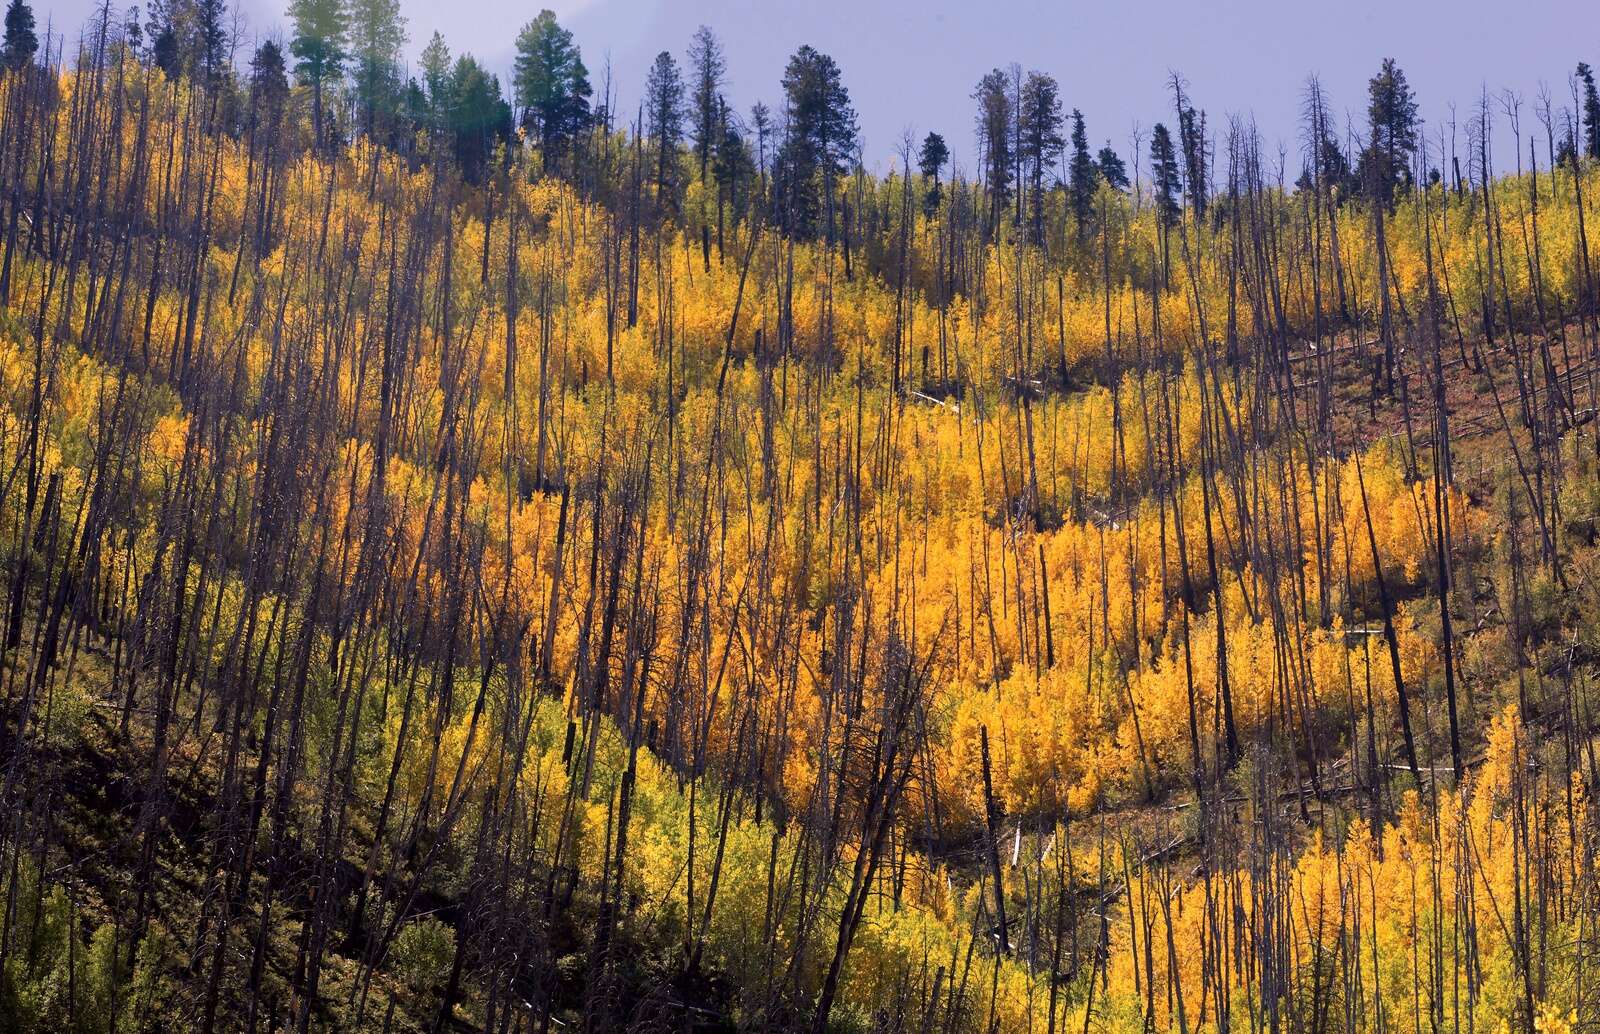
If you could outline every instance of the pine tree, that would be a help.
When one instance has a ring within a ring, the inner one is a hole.
[[[328,143],[324,125],[324,91],[327,85],[337,81],[342,71],[348,34],[348,13],[343,0],[292,0],[287,11],[294,27],[290,50],[298,60],[296,71],[302,82],[311,87],[313,96],[313,133],[319,147]]]
[[[285,63],[281,47],[271,39],[260,45],[250,61],[250,94],[252,115],[259,129],[270,133],[276,130],[289,94]]]
[[[703,24],[697,29],[688,53],[689,63],[694,79],[692,102],[694,110],[693,135],[698,162],[700,179],[704,184],[715,140],[717,99],[722,89],[726,65],[722,45],[712,30]]]
[[[174,12],[175,0],[152,0],[148,8],[149,19],[146,29],[149,45],[148,57],[150,64],[164,72],[169,79],[176,80],[183,72],[183,50],[180,39],[179,27],[181,10]]]
[[[481,179],[497,144],[510,140],[514,124],[509,104],[503,98],[498,78],[487,73],[475,58],[465,54],[457,60],[451,75],[448,127],[451,133],[453,153],[465,179],[475,183]]]
[[[684,90],[683,80],[676,61],[668,51],[662,51],[657,56],[647,77],[645,106],[648,133],[656,148],[656,182],[658,202],[668,209],[676,209],[676,186],[673,171],[682,133]]]
[[[405,20],[397,0],[352,0],[350,10],[350,51],[355,64],[354,71],[357,99],[363,113],[365,130],[370,135],[375,132],[379,113],[392,113],[398,103],[400,90],[399,54],[407,39]]]
[[[589,124],[591,88],[586,67],[571,32],[558,24],[552,11],[546,9],[525,25],[517,37],[514,81],[516,102],[521,111],[521,123],[537,136],[547,165],[560,155],[566,144]]]
[[[1582,119],[1584,130],[1584,149],[1589,157],[1600,159],[1600,94],[1597,90],[1593,71],[1587,63],[1580,62],[1575,73],[1582,84]]]
[[[752,105],[749,124],[756,137],[756,152],[755,157],[760,174],[765,177],[767,170],[767,143],[772,127],[770,110],[766,104],[759,101]]]
[[[726,187],[737,218],[745,194],[742,186],[752,178],[756,170],[756,165],[749,145],[738,123],[737,116],[729,108],[725,100],[719,97],[719,130],[713,162],[713,174],[718,183]],[[720,244],[720,224],[719,220],[719,248]]]
[[[1157,123],[1153,129],[1151,143],[1151,157],[1153,184],[1162,251],[1163,283],[1170,283],[1170,253],[1168,243],[1168,234],[1182,212],[1178,200],[1180,176],[1175,149],[1169,130],[1163,123]]]
[[[856,116],[836,63],[831,57],[803,44],[789,60],[782,82],[787,101],[788,124],[778,161],[783,177],[784,229],[805,237],[815,232],[818,219],[822,217],[828,240],[832,240],[834,227],[832,197],[833,186],[854,151],[857,138]]]
[[[1360,172],[1373,198],[1387,206],[1392,205],[1396,189],[1410,184],[1410,158],[1417,148],[1418,105],[1403,72],[1392,59],[1384,59],[1379,74],[1369,81],[1369,144],[1360,157]]]
[[[1379,317],[1379,336],[1383,346],[1382,375],[1386,388],[1392,389],[1395,378],[1396,356],[1389,254],[1384,214],[1393,206],[1396,189],[1410,184],[1411,179],[1409,158],[1417,147],[1417,104],[1404,75],[1393,59],[1384,59],[1379,74],[1369,81],[1369,142],[1360,159],[1361,177],[1366,187],[1371,211],[1377,262]]]
[[[1577,168],[1577,162],[1579,155],[1578,143],[1569,121],[1567,131],[1563,132],[1556,147],[1554,164],[1556,168]]]
[[[228,58],[229,39],[225,23],[226,15],[226,0],[197,0],[194,11],[196,26],[194,45],[196,65],[205,83],[215,83],[225,70]]]
[[[10,0],[4,19],[4,40],[0,47],[0,63],[12,71],[20,70],[30,62],[38,47],[34,15],[28,4],[22,0]]]
[[[1353,170],[1337,138],[1331,133],[1326,132],[1320,148],[1322,181],[1329,186],[1352,192],[1358,189],[1358,185],[1352,184]]]
[[[999,215],[1010,199],[1013,167],[1012,128],[1015,106],[1010,87],[1011,76],[997,67],[980,79],[972,95],[978,106],[976,119],[977,139],[980,158],[986,173],[989,202],[988,224],[991,231],[998,225]]]
[[[127,53],[135,55],[142,53],[143,39],[143,26],[140,20],[140,12],[136,4],[128,8],[123,25],[123,42]]]
[[[1053,166],[1065,145],[1061,132],[1063,122],[1058,84],[1052,76],[1030,71],[1021,89],[1018,106],[1018,139],[1022,162],[1027,171],[1032,215],[1032,237],[1037,242],[1043,241],[1044,187],[1045,171]]]
[[[1109,140],[1098,153],[1095,162],[1100,177],[1115,190],[1126,191],[1130,185],[1125,164],[1118,154],[1111,146]]]
[[[420,134],[431,129],[435,124],[433,109],[424,86],[414,76],[407,80],[400,103],[400,108],[407,132],[412,135]]]
[[[421,53],[420,64],[423,75],[422,84],[426,97],[425,109],[426,115],[425,122],[432,128],[443,128],[449,116],[452,60],[448,46],[440,33],[436,30]]]
[[[919,154],[919,170],[925,179],[931,181],[924,196],[923,205],[925,213],[930,219],[936,214],[942,201],[942,190],[940,180],[940,172],[949,159],[949,150],[943,137],[939,133],[931,132],[925,136]]]
[[[154,35],[151,46],[151,63],[166,74],[169,79],[177,79],[182,73],[182,57],[181,50],[174,27],[167,25]]]
[[[1080,243],[1087,241],[1092,226],[1095,194],[1098,188],[1100,171],[1089,150],[1084,119],[1080,111],[1075,108],[1072,113],[1071,156],[1069,163],[1069,185],[1078,238]]]
[[[1196,216],[1204,218],[1209,200],[1209,189],[1206,156],[1205,127],[1205,114],[1180,101],[1179,116],[1179,132],[1184,176],[1190,201],[1194,207]]]

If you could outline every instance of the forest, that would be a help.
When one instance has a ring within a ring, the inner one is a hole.
[[[1147,132],[1099,148],[1052,74],[998,64],[941,127],[892,142],[893,163],[870,169],[845,69],[811,45],[795,48],[766,102],[735,110],[724,42],[707,26],[640,69],[593,70],[550,10],[521,26],[507,82],[435,33],[411,69],[399,0],[292,0],[280,35],[249,42],[224,0],[160,0],[71,29],[7,0],[0,76],[0,1032],[424,1031],[1257,1032],[1264,1034],[1576,1034],[1600,1023],[1600,282],[1600,98],[1590,64],[1559,59],[1536,98],[1487,87],[1429,124],[1403,68],[1374,51],[1366,93],[1334,99],[1314,75],[1295,84],[1302,118],[1282,145],[1174,72]],[[635,111],[617,102],[626,76],[644,84]]]

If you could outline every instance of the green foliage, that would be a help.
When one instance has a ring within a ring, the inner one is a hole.
[[[1094,198],[1100,179],[1100,169],[1090,154],[1083,115],[1075,108],[1072,113],[1072,154],[1069,167],[1070,187],[1073,210],[1080,242],[1088,240],[1094,209]]]
[[[0,63],[12,70],[21,69],[30,61],[38,46],[33,9],[23,0],[10,0],[4,16],[4,37],[0,47]]]
[[[347,53],[349,30],[349,12],[342,0],[292,0],[287,11],[294,27],[290,51],[299,59],[296,69],[304,82],[319,87],[336,78],[341,72]]]
[[[389,954],[394,969],[411,987],[421,990],[433,990],[442,985],[448,976],[455,949],[455,934],[448,925],[430,915],[406,922],[396,936]]]
[[[1392,58],[1385,58],[1378,74],[1370,81],[1368,114],[1370,137],[1368,146],[1362,153],[1360,161],[1361,176],[1373,198],[1386,205],[1392,204],[1397,191],[1409,185],[1412,179],[1409,159],[1418,146],[1418,104],[1404,73]]]
[[[1597,89],[1593,71],[1587,63],[1579,62],[1575,74],[1581,84],[1582,94],[1582,122],[1584,130],[1584,147],[1588,157],[1600,159],[1600,93]]]
[[[684,115],[684,84],[676,62],[670,52],[662,51],[656,57],[646,81],[646,130],[656,150],[656,180],[658,197],[667,208],[675,208],[675,186],[672,172],[681,138]]]
[[[995,68],[981,78],[972,95],[977,104],[976,126],[980,157],[986,176],[986,185],[990,201],[989,217],[991,224],[997,222],[999,212],[1010,198],[1013,178],[1012,129],[1015,101],[1011,87],[1011,77],[1003,69]]]
[[[502,96],[498,79],[488,74],[473,57],[465,55],[457,59],[450,84],[449,127],[453,137],[455,157],[466,177],[473,181],[479,179],[495,148],[509,143],[512,132],[512,116],[510,108]]]
[[[1097,154],[1096,165],[1102,180],[1116,190],[1121,191],[1127,190],[1130,184],[1125,163],[1108,142]]]
[[[4,969],[0,973],[0,1031],[53,1031],[94,1034],[162,1029],[161,1010],[171,1000],[172,986],[167,971],[171,955],[170,941],[160,927],[152,927],[139,944],[133,966],[129,966],[125,930],[119,952],[118,931],[112,923],[99,923],[89,934],[89,918],[81,912],[65,887],[57,883],[41,900],[34,868],[24,861],[15,884],[17,907],[12,919],[13,938]]]
[[[713,31],[704,24],[697,29],[690,46],[688,57],[693,76],[694,139],[701,180],[705,179],[710,155],[716,145],[717,129],[715,122],[717,105],[720,97],[726,65],[722,45]]]
[[[366,115],[366,128],[371,132],[379,113],[390,114],[396,110],[400,97],[399,54],[407,38],[404,18],[397,0],[352,0],[350,7],[349,47],[355,63],[355,82],[358,99]]]
[[[259,125],[269,132],[276,127],[289,94],[285,62],[281,48],[276,42],[269,40],[262,43],[253,56],[250,65],[250,86],[251,110]]]
[[[949,159],[949,150],[943,137],[939,133],[929,132],[923,141],[919,153],[919,172],[930,184],[924,196],[924,214],[931,219],[938,211],[942,198],[940,179],[941,171]]]
[[[789,60],[782,81],[790,124],[778,157],[784,195],[781,201],[785,229],[804,237],[817,232],[819,219],[825,217],[830,235],[833,223],[832,205],[825,205],[834,181],[854,157],[857,140],[857,119],[839,69],[833,58],[803,44]]]
[[[517,38],[514,78],[516,104],[522,109],[522,124],[539,138],[548,162],[566,146],[567,142],[589,123],[589,100],[592,94],[587,70],[571,32],[558,24],[552,11],[545,9],[523,27]]]

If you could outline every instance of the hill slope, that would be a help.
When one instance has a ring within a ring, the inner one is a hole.
[[[1177,213],[1104,185],[1092,225],[1052,192],[1031,227],[964,181],[924,210],[925,182],[842,178],[838,235],[773,219],[783,186],[758,170],[741,207],[648,204],[634,141],[593,132],[593,177],[559,180],[514,154],[470,183],[431,144],[304,151],[297,124],[235,134],[214,94],[110,58],[72,73],[6,72],[0,170],[0,550],[8,593],[1,687],[0,1012],[17,1029],[776,1029],[1500,1028],[1555,1030],[1593,1018],[1595,717],[1596,315],[1584,221],[1600,167],[1406,191],[1377,209],[1319,177],[1291,192],[1268,184],[1244,134],[1229,191]]]

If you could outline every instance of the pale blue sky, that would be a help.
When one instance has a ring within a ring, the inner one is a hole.
[[[599,89],[608,54],[622,110],[632,111],[648,64],[661,48],[682,57],[696,25],[710,24],[727,46],[729,98],[742,113],[758,98],[774,103],[784,62],[797,46],[806,42],[836,58],[861,120],[869,167],[885,168],[905,130],[943,132],[959,162],[970,167],[974,151],[970,92],[984,71],[1013,62],[1049,72],[1060,80],[1065,106],[1082,108],[1096,148],[1108,138],[1126,155],[1133,126],[1172,120],[1167,72],[1180,69],[1216,126],[1228,112],[1254,116],[1272,153],[1281,141],[1290,149],[1290,169],[1298,167],[1298,113],[1307,74],[1318,72],[1343,124],[1345,111],[1363,121],[1365,82],[1385,56],[1396,57],[1417,92],[1432,135],[1449,117],[1448,102],[1456,101],[1463,154],[1467,115],[1482,86],[1516,89],[1523,97],[1523,132],[1537,132],[1542,165],[1545,139],[1534,110],[1541,81],[1548,84],[1558,108],[1570,102],[1566,78],[1579,59],[1600,66],[1600,3],[1593,0],[1426,0],[1351,0],[1318,4],[1264,0],[1101,2],[1027,0],[949,3],[899,0],[545,0],[576,36]],[[480,0],[403,0],[414,56],[437,28],[455,52],[471,51],[507,81],[516,30],[544,4]],[[241,0],[248,39],[284,30],[283,0]],[[96,0],[34,0],[40,22],[51,15],[76,31]],[[1509,127],[1499,129],[1498,162],[1513,160]]]

